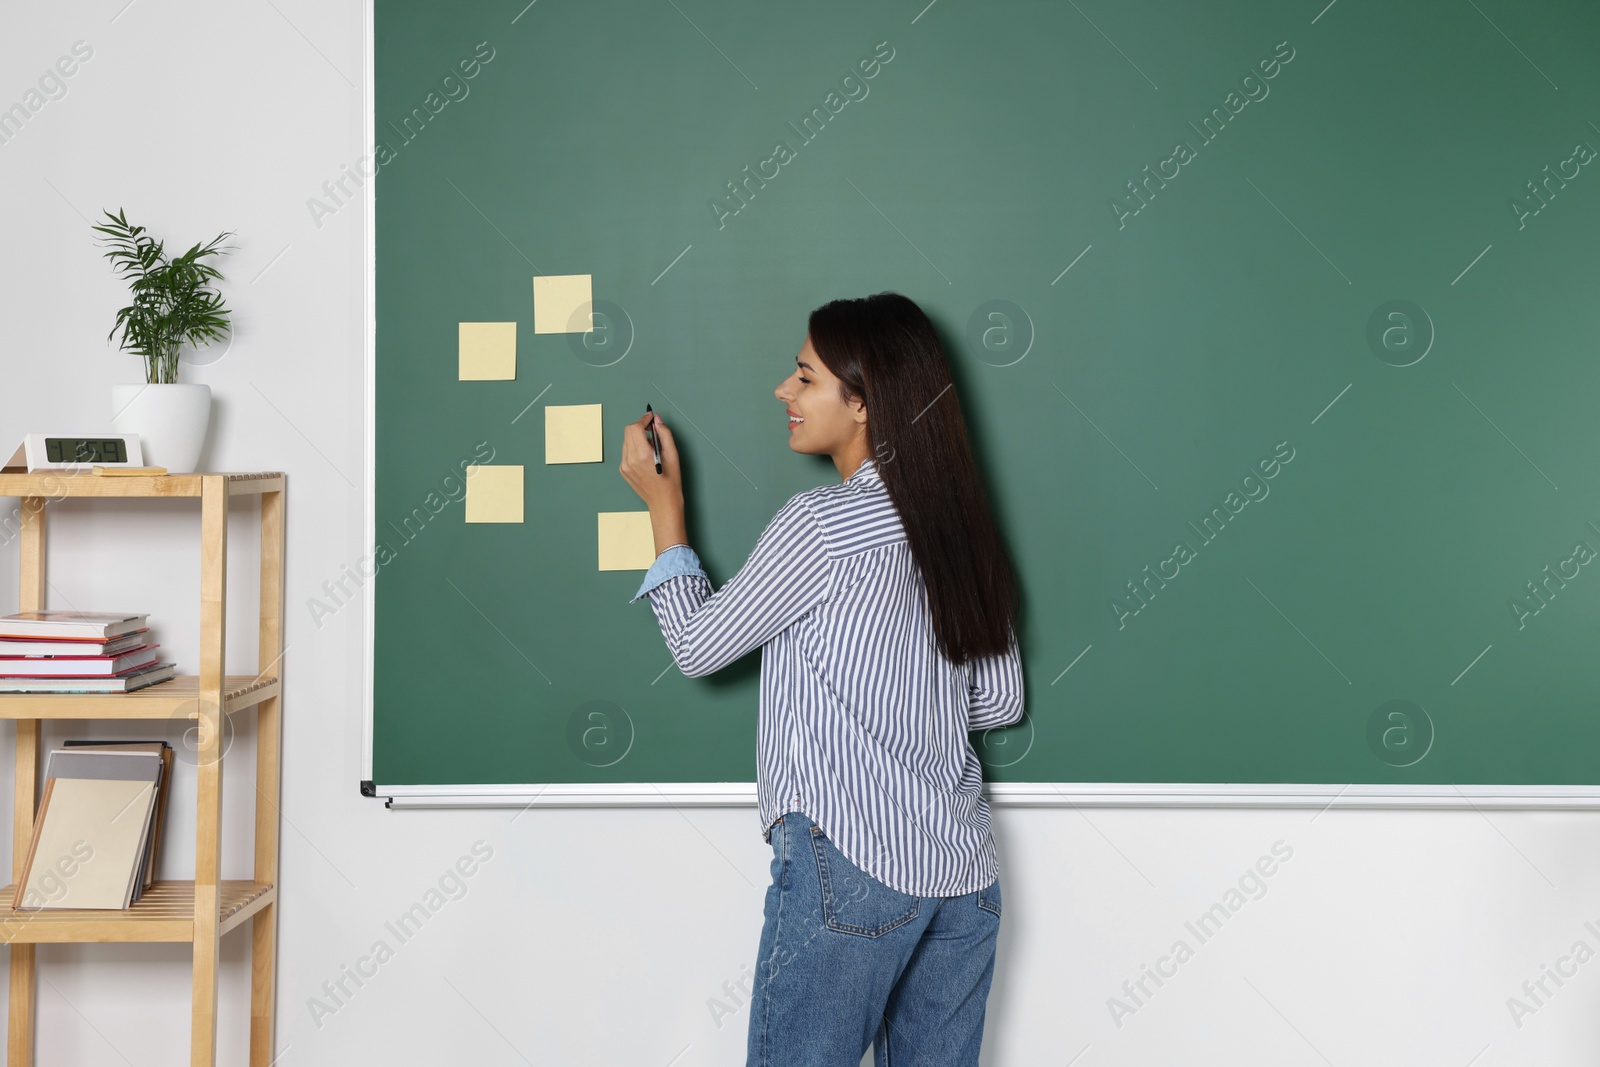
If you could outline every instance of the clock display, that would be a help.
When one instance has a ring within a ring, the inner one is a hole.
[[[128,463],[124,440],[117,438],[80,438],[46,437],[46,461],[54,463]]]

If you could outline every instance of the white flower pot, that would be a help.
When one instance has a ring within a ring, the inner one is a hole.
[[[208,431],[212,395],[208,385],[175,383],[167,384],[113,384],[111,396],[113,428],[120,433],[138,433],[145,465],[165,467],[169,473],[192,473],[197,465]]]

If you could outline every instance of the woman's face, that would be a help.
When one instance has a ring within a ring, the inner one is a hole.
[[[851,451],[854,445],[864,448],[866,413],[860,400],[847,405],[841,398],[839,381],[827,368],[816,352],[808,335],[797,357],[794,372],[775,389],[775,396],[785,404],[789,417],[789,443],[792,450],[806,454],[839,456]]]

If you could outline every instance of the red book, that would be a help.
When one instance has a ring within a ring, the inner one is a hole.
[[[89,656],[101,656],[114,655],[137,648],[144,643],[149,628],[142,628],[117,637],[106,639],[79,639],[48,637],[26,638],[10,638],[0,637],[0,656],[66,655]]]
[[[48,678],[113,677],[125,674],[156,661],[158,645],[143,645],[114,656],[0,656],[0,678]]]

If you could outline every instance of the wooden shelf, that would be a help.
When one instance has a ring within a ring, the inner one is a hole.
[[[250,930],[249,1065],[269,1067],[279,1056],[274,1035],[277,1000],[277,899],[280,828],[286,476],[281,473],[214,473],[113,477],[80,472],[42,471],[35,474],[0,472],[0,497],[21,497],[19,611],[45,610],[47,529],[57,501],[70,497],[135,498],[188,498],[199,502],[200,533],[199,674],[179,676],[132,693],[0,693],[0,719],[15,723],[15,775],[13,781],[12,884],[0,890],[0,940],[9,956],[9,1004],[5,1067],[34,1067],[36,1060],[37,943],[186,942],[193,946],[189,1067],[216,1067],[219,962],[222,936],[243,926]],[[158,881],[127,909],[16,910],[10,906],[33,839],[45,764],[44,722],[71,719],[131,720],[171,719],[196,733],[194,879]],[[225,668],[229,505],[238,496],[258,501],[260,590],[255,675],[230,675]],[[246,709],[254,711],[256,729],[253,870],[250,881],[220,879],[225,716]],[[218,705],[202,700],[202,678],[219,694]]]
[[[15,884],[0,889],[0,919],[0,937],[7,943],[162,942],[192,942],[194,938],[195,894],[193,881],[157,880],[128,909],[13,909],[8,902],[15,900]],[[219,936],[237,928],[267,904],[275,902],[275,886],[246,880],[222,880],[219,884]]]
[[[228,496],[246,495],[282,491],[285,477],[281,472],[232,473],[196,473],[147,476],[102,476],[89,473],[55,470],[43,470],[31,473],[0,473],[0,496],[57,499],[66,497],[171,498],[199,498],[202,494],[202,478],[219,477],[224,479]]]
[[[0,719],[161,719],[181,717],[195,710],[200,696],[199,676],[181,675],[130,693],[0,693]],[[231,714],[278,695],[279,683],[276,676],[229,675],[224,678],[224,712]]]

